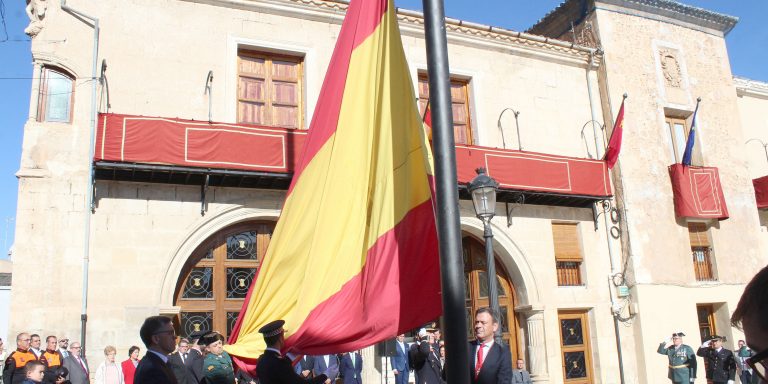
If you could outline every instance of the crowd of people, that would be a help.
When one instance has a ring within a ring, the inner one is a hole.
[[[170,319],[163,316],[153,316],[146,319],[139,334],[148,351],[144,358],[139,359],[140,347],[132,346],[125,361],[116,363],[116,350],[112,345],[104,348],[104,360],[95,371],[95,384],[253,384],[294,383],[329,384],[341,379],[344,384],[362,384],[363,358],[357,350],[339,355],[301,356],[282,355],[285,340],[282,319],[271,322],[260,329],[267,347],[263,355],[258,359],[255,378],[248,375],[245,370],[235,370],[232,359],[223,349],[224,336],[216,332],[198,332],[178,341]],[[683,344],[684,333],[678,331],[659,345],[657,352],[669,358],[668,378],[674,383],[681,384],[695,382],[698,356],[704,359],[707,380],[717,384],[734,384],[738,372],[741,383],[749,384],[765,382],[768,365],[768,266],[757,274],[747,286],[731,319],[732,325],[743,329],[747,340],[738,340],[739,350],[731,351],[723,347],[725,337],[714,335],[702,344],[695,353],[690,346]],[[46,337],[45,349],[41,348],[41,335],[23,332],[16,336],[16,348],[4,361],[1,384],[90,384],[89,366],[82,354],[79,342],[69,343],[68,338]],[[518,359],[513,370],[510,349],[494,338],[499,326],[498,320],[490,308],[481,308],[476,311],[474,325],[475,339],[469,343],[471,384],[532,383],[523,359]],[[446,381],[445,360],[445,346],[440,337],[439,329],[421,328],[414,343],[406,344],[404,334],[396,336],[395,353],[389,358],[397,384],[409,382],[409,372],[414,372],[417,384],[442,384]],[[5,345],[0,339],[0,355]]]

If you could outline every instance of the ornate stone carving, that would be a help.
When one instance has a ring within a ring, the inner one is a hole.
[[[27,5],[26,10],[27,15],[30,19],[30,23],[24,31],[27,35],[33,38],[41,31],[44,26],[43,24],[48,6],[47,0],[26,0]]]
[[[680,65],[673,51],[665,49],[659,50],[659,52],[662,71],[666,85],[670,87],[681,88],[682,84],[682,74]]]

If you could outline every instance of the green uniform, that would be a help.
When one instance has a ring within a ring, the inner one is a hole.
[[[690,383],[690,379],[696,377],[697,364],[696,357],[692,348],[682,343],[677,350],[673,344],[666,348],[666,342],[662,342],[659,346],[657,352],[668,357],[669,362],[668,377],[673,383]]]
[[[221,355],[216,355],[212,353],[207,354],[204,360],[203,367],[203,371],[208,383],[215,384],[234,384],[235,382],[234,372],[231,358],[228,353],[224,351]]]

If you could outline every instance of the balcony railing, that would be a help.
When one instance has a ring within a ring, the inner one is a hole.
[[[695,275],[697,281],[715,281],[717,280],[714,273],[712,263],[712,255],[711,248],[707,247],[692,247],[692,255]]]
[[[287,189],[303,148],[308,131],[271,127],[116,114],[102,114],[99,118],[94,159],[97,179],[229,187]],[[483,167],[500,183],[498,201],[531,204],[579,207],[591,207],[595,201],[609,199],[612,195],[608,169],[604,161],[530,152],[476,146],[456,145],[457,173],[461,197],[465,199],[469,198],[465,185],[474,177],[476,168]]]
[[[560,286],[579,286],[583,285],[581,277],[581,262],[573,262],[557,261],[556,264],[558,284]]]

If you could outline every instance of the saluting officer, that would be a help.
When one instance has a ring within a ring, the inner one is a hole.
[[[281,350],[284,345],[283,320],[276,320],[261,327],[259,331],[263,336],[267,347],[263,354],[259,357],[256,369],[260,384],[279,384],[310,383],[317,384],[324,383],[327,379],[326,374],[321,374],[313,378],[303,378],[296,373],[291,365],[291,361],[282,355]]]
[[[722,346],[723,341],[727,341],[725,337],[713,335],[710,339],[703,343],[697,351],[697,355],[703,357],[707,363],[706,366],[706,378],[714,384],[733,384],[735,379],[736,369],[736,364],[733,352],[727,349]]]
[[[682,332],[677,332],[672,334],[671,338],[660,343],[657,352],[668,357],[669,362],[668,377],[674,384],[685,384],[694,382],[696,377],[697,361],[692,348],[688,345],[682,344],[682,337],[686,335]]]

